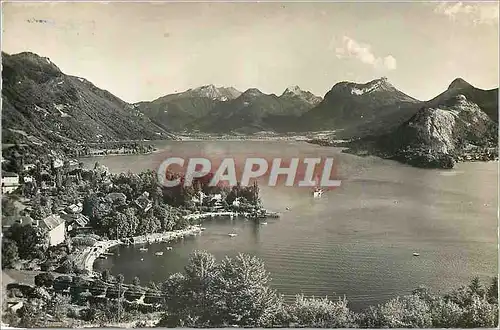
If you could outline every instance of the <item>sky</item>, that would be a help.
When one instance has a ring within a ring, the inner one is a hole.
[[[295,84],[322,97],[336,82],[349,81],[362,83],[385,76],[396,88],[418,99],[428,100],[445,90],[454,78],[461,77],[478,88],[487,89],[499,87],[499,12],[497,3],[461,2],[371,2],[175,2],[39,3],[3,2],[2,19],[2,51],[12,54],[29,51],[48,58],[67,74],[82,77],[128,102],[152,100],[161,96],[205,85],[232,86],[242,91],[254,87],[266,93],[280,94],[288,87]]]

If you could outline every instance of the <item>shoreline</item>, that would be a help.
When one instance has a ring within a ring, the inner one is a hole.
[[[190,235],[196,234],[202,231],[199,226],[190,226],[185,229],[159,233],[154,233],[140,236],[136,236],[129,238],[125,238],[118,240],[103,240],[99,241],[94,245],[90,247],[87,247],[76,255],[73,260],[77,268],[86,272],[91,276],[96,275],[94,268],[95,259],[108,252],[108,250],[116,246],[126,244],[141,244],[157,242],[167,242]]]
[[[136,153],[116,153],[102,154],[84,155],[76,157],[77,159],[84,158],[105,157],[106,156],[118,156],[137,155],[147,155],[152,154],[156,152],[158,152],[158,150],[153,150],[155,151]]]
[[[196,214],[191,214],[184,216],[184,219],[202,219],[210,217],[223,216],[237,217],[240,216],[247,218],[249,218],[253,217],[254,213],[248,212],[242,212],[226,211],[223,211],[219,212],[208,212]],[[265,218],[269,217],[274,218],[278,218],[279,214],[276,212],[271,212],[267,210],[263,210],[265,211],[265,215],[262,217],[258,217],[261,218]]]
[[[158,233],[152,233],[145,235],[124,238],[117,240],[101,240],[91,247],[87,247],[74,256],[73,260],[77,268],[87,273],[91,276],[97,275],[94,269],[94,262],[102,255],[108,253],[108,250],[119,245],[137,245],[151,243],[169,242],[187,236],[196,235],[202,232],[202,225],[192,225],[184,229]],[[197,214],[191,214],[184,216],[184,219],[204,219],[209,217],[230,216],[231,218],[241,216],[247,218],[253,217],[255,213],[247,212],[241,212],[226,211],[222,212],[209,212]],[[278,212],[272,212],[265,210],[265,215],[258,218],[279,218]]]

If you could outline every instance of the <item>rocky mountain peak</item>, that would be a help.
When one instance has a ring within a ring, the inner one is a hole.
[[[465,79],[459,78],[455,78],[451,83],[448,88],[449,90],[454,89],[458,89],[469,88],[473,86],[464,80]]]
[[[299,95],[303,92],[300,88],[299,86],[295,85],[293,86],[291,86],[287,87],[283,93],[283,95],[288,94],[292,94]]]
[[[246,90],[246,91],[241,95],[248,96],[254,97],[259,96],[263,94],[259,89],[255,88],[250,88]]]
[[[180,94],[189,96],[211,98],[209,99],[225,101],[238,97],[242,93],[231,87],[227,88],[223,87],[217,87],[214,84],[206,85],[192,89]]]
[[[379,91],[388,91],[395,90],[395,89],[392,84],[389,83],[387,77],[383,77],[379,79],[376,79],[365,84],[354,84],[349,87],[351,87],[351,91],[350,91],[352,95],[361,95]]]

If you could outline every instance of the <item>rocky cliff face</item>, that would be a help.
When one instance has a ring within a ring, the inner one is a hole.
[[[391,158],[420,167],[428,167],[449,168],[453,167],[455,162],[465,159],[491,159],[498,156],[496,149],[498,145],[498,125],[475,103],[469,100],[461,93],[443,101],[440,105],[433,107],[424,106],[411,118],[392,133],[375,138],[368,138],[357,141],[351,144],[351,152],[358,152],[363,149],[386,158]]]
[[[478,105],[493,121],[498,122],[498,88],[489,90],[483,90],[475,87],[461,78],[457,78],[451,82],[449,86],[445,91],[434,98],[426,102],[426,105],[430,107],[437,106],[447,102],[455,97],[459,95],[463,95],[470,101]]]
[[[480,109],[478,105],[467,100],[464,95],[459,94],[449,100],[444,104],[435,108],[424,107],[395,133],[401,137],[404,144],[411,146],[427,146],[431,151],[441,153],[450,154],[461,148],[467,143],[483,145],[489,141],[494,133],[495,126],[491,119]]]

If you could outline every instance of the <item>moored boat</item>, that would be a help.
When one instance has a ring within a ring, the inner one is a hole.
[[[324,192],[321,188],[317,187],[313,192],[313,196],[314,198],[318,198],[322,197],[323,192]]]

